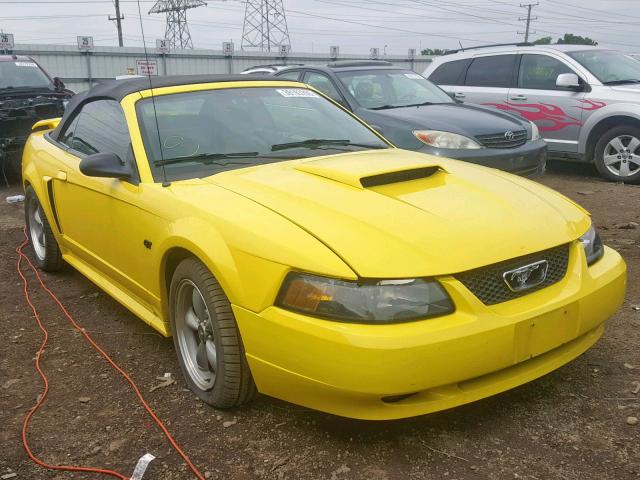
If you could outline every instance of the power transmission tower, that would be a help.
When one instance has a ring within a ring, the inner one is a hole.
[[[278,48],[284,45],[290,48],[290,39],[288,30],[284,6],[282,0],[247,0],[246,5],[241,49],[257,48],[261,51],[272,51],[273,47]]]
[[[166,27],[165,39],[169,42],[169,46],[173,49],[182,49],[193,48],[193,44],[188,27],[186,15],[186,10],[206,5],[206,2],[202,0],[158,0],[156,4],[150,9],[149,14],[156,13],[166,13],[167,22]]]
[[[525,37],[523,42],[528,43],[530,33],[537,33],[535,32],[530,32],[530,24],[532,20],[537,20],[537,17],[531,17],[532,7],[540,5],[537,1],[536,3],[520,4],[520,7],[527,8],[527,14],[526,18],[524,17],[519,17],[518,20],[521,21],[526,21],[526,27],[525,32],[518,32],[518,34],[524,34]]]
[[[115,20],[117,28],[119,45],[120,47],[124,47],[123,46],[122,26],[121,21],[125,18],[120,12],[120,0],[114,0],[116,16],[114,17],[110,16],[107,18],[111,21]]]

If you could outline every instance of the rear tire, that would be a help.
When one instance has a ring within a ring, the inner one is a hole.
[[[43,210],[42,205],[32,187],[28,186],[25,192],[25,221],[33,256],[38,267],[42,270],[48,272],[52,272],[60,270],[64,264],[59,246],[53,234],[52,230]]]
[[[178,265],[173,275],[170,286],[169,303],[171,319],[171,330],[176,351],[182,372],[189,387],[200,399],[216,408],[230,408],[239,406],[252,400],[258,394],[247,362],[239,331],[229,301],[220,285],[203,263],[195,258],[187,258]]]
[[[595,146],[594,155],[594,162],[597,169],[601,176],[612,181],[630,183],[640,183],[640,128],[632,126],[617,126],[604,133]]]

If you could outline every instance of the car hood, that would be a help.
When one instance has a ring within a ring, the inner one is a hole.
[[[585,211],[558,194],[535,183],[490,169],[448,159],[395,149],[377,151],[365,151],[277,163],[229,171],[209,177],[203,181],[232,191],[258,203],[310,233],[330,248],[361,277],[376,278],[420,277],[455,273],[564,244],[576,239],[588,229],[590,221]]]
[[[501,133],[511,130],[521,130],[526,129],[530,127],[520,119],[510,114],[481,106],[455,103],[448,104],[438,104],[415,107],[405,107],[382,110],[368,110],[358,113],[369,122],[378,125],[384,125],[385,119],[389,119],[395,122],[401,121],[406,123],[408,128],[415,129],[429,129],[447,131],[472,136]]]

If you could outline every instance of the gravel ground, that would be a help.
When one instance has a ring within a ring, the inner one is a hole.
[[[45,275],[45,281],[93,336],[138,383],[147,399],[208,479],[356,479],[379,480],[404,479],[577,479],[619,480],[640,478],[640,425],[628,425],[627,417],[640,417],[640,393],[634,394],[635,382],[640,382],[640,312],[632,307],[640,305],[640,228],[620,228],[632,222],[640,223],[640,187],[605,183],[587,167],[555,165],[540,181],[589,208],[606,243],[621,251],[629,266],[629,285],[625,303],[609,322],[606,333],[595,347],[568,365],[540,379],[500,395],[448,411],[403,421],[377,422],[354,421],[321,413],[262,396],[249,406],[233,411],[216,411],[199,402],[184,386],[171,341],[164,339],[70,268],[57,275]],[[32,423],[29,436],[34,452],[48,462],[113,468],[129,476],[138,458],[148,451],[156,456],[144,479],[191,479],[192,475],[136,401],[126,383],[75,332],[48,297],[34,287],[34,277],[30,274],[33,298],[50,333],[50,342],[42,361],[51,383],[50,395]],[[0,389],[0,478],[39,479],[100,478],[96,475],[46,471],[29,462],[20,444],[21,422],[43,388],[32,361],[42,336],[23,298],[14,249],[22,238],[22,205],[7,205],[3,199],[18,189],[0,189]],[[178,383],[151,391],[165,372],[172,372]]]

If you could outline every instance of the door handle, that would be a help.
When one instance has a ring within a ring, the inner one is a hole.
[[[510,96],[511,100],[522,101],[527,100],[527,97],[524,95],[518,94],[520,95],[515,95],[511,97]]]
[[[56,178],[59,180],[63,181],[67,181],[67,174],[65,171],[61,171],[61,170],[57,172]]]

